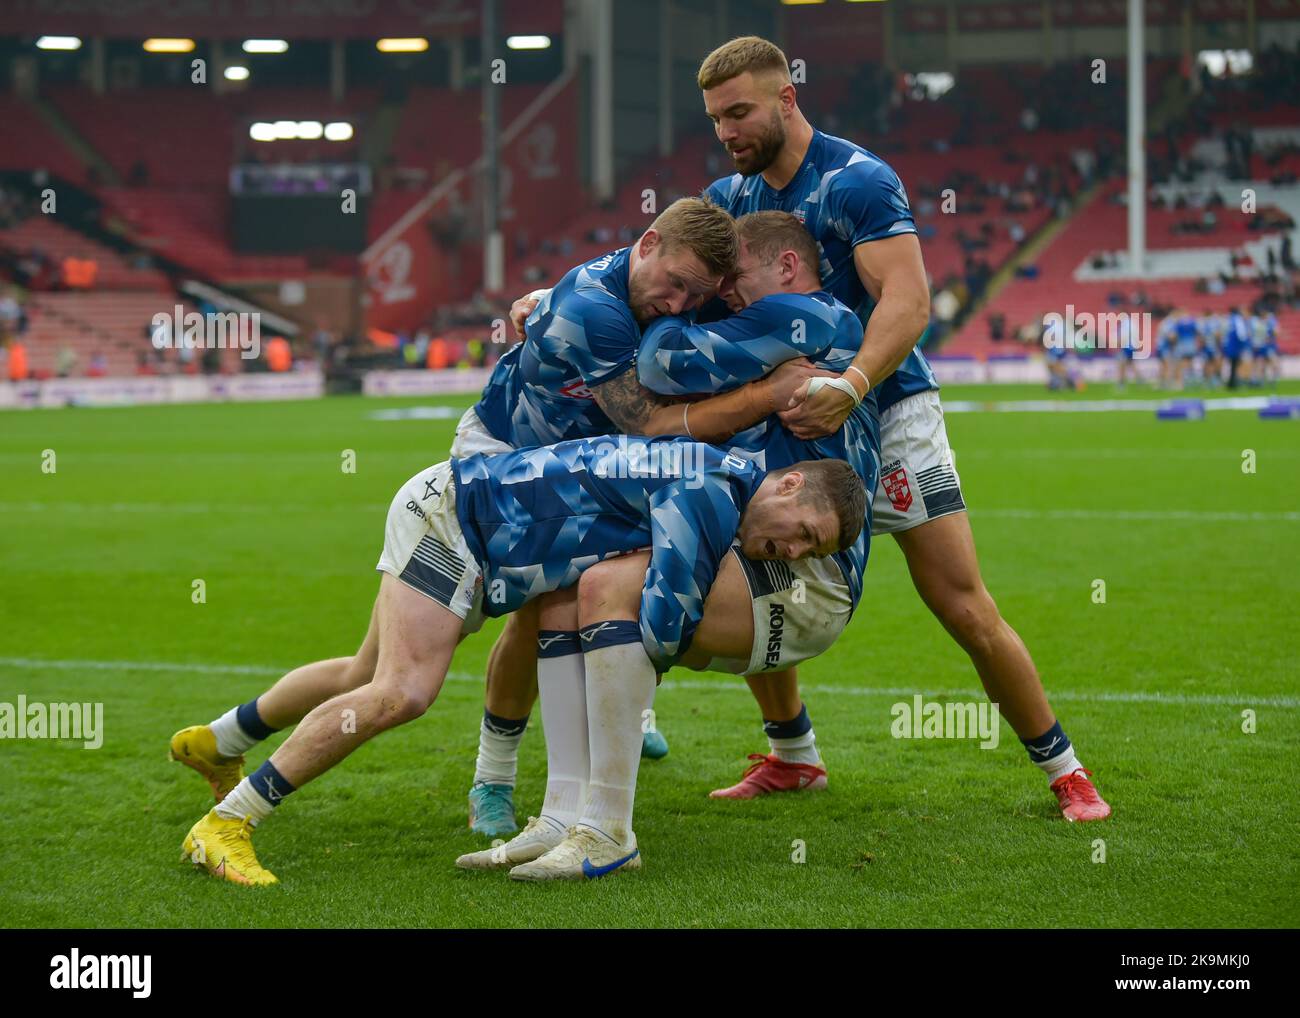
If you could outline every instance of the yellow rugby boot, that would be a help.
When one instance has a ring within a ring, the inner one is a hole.
[[[233,819],[219,816],[214,808],[192,827],[182,843],[182,862],[188,861],[217,878],[244,885],[267,885],[277,883],[277,878],[258,862],[251,841],[252,825],[249,818]]]
[[[231,758],[222,757],[218,752],[215,735],[208,725],[197,725],[182,729],[173,735],[170,742],[170,758],[184,764],[199,773],[209,784],[218,803],[243,779],[243,756]]]

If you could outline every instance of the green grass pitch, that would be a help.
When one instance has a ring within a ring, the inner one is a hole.
[[[1057,713],[1115,812],[1105,824],[1069,825],[1007,725],[995,751],[967,741],[893,740],[890,707],[913,692],[971,700],[979,686],[970,664],[921,604],[891,539],[873,546],[864,599],[844,639],[801,671],[806,698],[832,779],[828,791],[741,803],[709,801],[707,791],[737,778],[749,752],[765,749],[757,710],[738,677],[672,672],[655,704],[672,754],[642,765],[636,825],[646,869],[589,885],[531,886],[453,869],[454,856],[484,843],[464,828],[491,627],[462,646],[439,700],[422,720],[375,740],[287,803],[258,830],[256,848],[281,885],[256,891],[211,881],[178,861],[184,832],[211,804],[206,785],[166,756],[170,733],[254,696],[289,666],[356,649],[375,593],[385,510],[395,488],[420,468],[445,456],[456,419],[372,420],[374,410],[438,402],[338,398],[313,402],[0,413],[0,700],[103,702],[103,748],[32,739],[0,741],[0,925],[73,927],[546,926],[1295,926],[1300,920],[1295,782],[1300,696],[1295,612],[1300,590],[1300,422],[1259,421],[1254,412],[1214,412],[1200,422],[1157,422],[1152,413],[950,413],[948,421],[988,586],[1033,653]],[[545,774],[538,710],[521,752],[520,819],[538,808]],[[1042,389],[952,389],[946,399],[1043,398]],[[206,604],[191,602],[193,580],[206,582]],[[356,451],[356,473],[341,470],[343,450]],[[41,472],[45,449],[55,450],[57,472]],[[1255,711],[1257,732],[1242,732],[1245,709]],[[284,735],[249,754],[254,767]],[[1096,579],[1106,581],[1106,603],[1092,601]],[[1255,451],[1255,473],[1242,472],[1244,450]]]

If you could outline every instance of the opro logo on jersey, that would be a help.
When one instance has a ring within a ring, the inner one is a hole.
[[[911,507],[913,500],[905,467],[897,460],[882,469],[882,483],[886,494],[895,510],[899,512],[905,512]]]
[[[408,500],[405,507],[420,519],[426,519],[426,512],[413,500]]]
[[[583,381],[579,380],[563,387],[558,391],[561,395],[572,398],[594,400],[594,395],[591,390]]]
[[[779,603],[773,603],[769,609],[769,633],[764,668],[765,670],[775,667],[780,661],[783,637],[785,606]]]

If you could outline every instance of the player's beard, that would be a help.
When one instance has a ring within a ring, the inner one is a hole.
[[[637,274],[630,274],[628,284],[628,304],[638,324],[642,326],[660,316],[653,308],[653,304],[645,299],[645,288]]]
[[[754,142],[749,145],[747,154],[741,159],[732,154],[733,162],[739,172],[745,176],[752,176],[763,172],[775,162],[786,142],[786,135],[779,111],[773,110],[768,125]]]
[[[761,532],[765,530],[769,519],[768,507],[761,503],[757,505],[751,501],[738,528],[738,536],[743,554],[750,559],[759,560],[771,559],[776,557],[774,544],[767,538],[761,536]]]

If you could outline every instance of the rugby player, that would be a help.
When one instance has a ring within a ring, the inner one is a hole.
[[[771,210],[746,216],[736,223],[741,246],[736,273],[725,280],[720,294],[735,315],[703,326],[678,316],[660,318],[645,330],[638,359],[639,380],[649,388],[673,397],[733,391],[795,358],[808,357],[826,378],[840,374],[860,347],[861,327],[853,311],[820,289],[816,244],[795,217]],[[455,863],[463,869],[511,869],[511,878],[529,880],[571,879],[601,875],[581,866],[587,847],[610,835],[577,822],[582,790],[607,784],[604,774],[636,774],[635,741],[645,697],[632,685],[608,692],[609,704],[622,693],[622,742],[612,736],[609,707],[600,716],[588,710],[573,606],[549,601],[541,610],[538,685],[546,735],[549,779],[543,808],[514,839],[501,846],[460,856]],[[827,649],[842,632],[860,598],[870,539],[870,506],[863,500],[863,525],[856,541],[831,557],[808,557],[785,563],[754,560],[738,545],[724,559],[693,642],[680,664],[695,669],[758,675],[766,670],[788,668]],[[768,470],[783,469],[803,460],[828,458],[848,462],[863,483],[863,491],[875,489],[879,451],[874,396],[869,392],[832,436],[807,440],[794,437],[772,416],[729,441],[730,453],[753,461]],[[823,789],[828,782],[805,706],[790,705],[791,722],[765,724],[775,750],[770,759],[756,754],[767,777],[793,778],[798,788]],[[589,613],[595,604],[622,620],[635,620],[650,561],[644,552],[592,565],[578,585],[577,604]],[[627,669],[636,674],[636,654]]]
[[[656,218],[635,245],[570,270],[527,324],[528,342],[514,347],[498,362],[479,402],[462,416],[451,450],[453,459],[621,431],[639,434],[689,434],[701,440],[722,440],[770,415],[812,371],[799,362],[719,397],[690,403],[655,394],[637,384],[634,368],[641,326],[661,314],[689,311],[714,294],[720,281],[734,266],[737,244],[733,219],[706,201],[690,198],[676,202]],[[469,796],[471,829],[493,835],[516,831],[513,797],[518,749],[536,694],[536,607],[530,604],[510,617],[489,659],[487,697],[474,779]],[[184,728],[172,737],[171,755],[202,774],[218,801],[242,779],[242,755],[260,740],[295,723],[321,703],[366,681],[367,667],[349,658],[337,658],[296,668],[256,699],[232,708],[210,724]]]
[[[705,194],[735,215],[767,209],[782,209],[799,217],[819,244],[824,288],[858,313],[864,327],[860,350],[840,377],[860,397],[875,388],[880,411],[881,475],[874,501],[873,534],[893,534],[904,554],[918,593],[971,659],[988,694],[1018,734],[1031,760],[1045,773],[1067,820],[1095,820],[1110,814],[1051,709],[1031,657],[1021,639],[1000,614],[982,580],[962,492],[949,447],[935,377],[915,343],[928,324],[929,289],[915,226],[902,183],[887,164],[861,147],[815,130],[799,109],[785,56],[776,45],[756,37],[739,37],[706,56],[697,77],[707,113],[738,172],[713,183]],[[788,427],[801,438],[834,433],[856,404],[855,397],[838,387],[823,386],[814,394],[796,393],[797,406],[781,414]],[[769,688],[779,688],[795,680],[788,671],[767,676]],[[743,779],[755,783],[762,768]]]
[[[716,447],[682,438],[651,439],[622,436],[570,441],[550,446],[444,461],[415,475],[399,489],[388,510],[384,547],[377,566],[383,573],[368,632],[354,660],[366,674],[365,684],[316,706],[268,760],[236,786],[184,837],[182,857],[216,877],[245,885],[277,882],[252,851],[251,830],[288,796],[344,759],[368,739],[422,715],[437,697],[459,639],[477,630],[484,617],[513,613],[542,595],[575,585],[584,569],[605,558],[648,547],[650,558],[634,621],[598,612],[581,612],[588,712],[597,717],[617,716],[629,687],[652,699],[656,672],[666,670],[689,648],[719,566],[734,540],[757,562],[830,554],[856,542],[865,516],[865,487],[844,461],[813,461],[770,472]],[[608,832],[602,839],[583,841],[583,866],[600,868],[632,864],[638,858],[627,778],[592,769],[609,780],[584,802],[583,829]],[[634,785],[641,730],[636,726],[631,781]],[[611,705],[601,697],[616,690]]]

